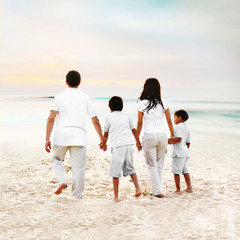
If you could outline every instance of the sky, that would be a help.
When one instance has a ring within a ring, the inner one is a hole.
[[[170,100],[231,101],[240,101],[240,14],[240,0],[123,0],[119,1],[109,0],[2,0],[1,9],[1,95],[44,96],[52,96],[66,88],[65,77],[69,70],[78,70],[82,75],[81,89],[92,97],[110,97],[114,95],[119,95],[125,98],[139,98],[145,80],[150,77],[156,77],[160,82],[163,97]]]

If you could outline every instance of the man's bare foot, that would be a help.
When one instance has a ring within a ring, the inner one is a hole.
[[[193,192],[192,188],[188,188],[183,191],[190,193],[194,193]]]
[[[158,194],[156,195],[152,195],[155,197],[159,198],[163,198],[165,196],[162,194]]]
[[[114,197],[114,201],[116,202],[120,202],[121,201],[118,197]]]
[[[136,197],[142,196],[140,195],[142,194],[141,191],[136,191],[135,196]]]
[[[67,188],[67,184],[63,183],[63,185],[62,183],[54,193],[57,195],[61,194],[63,189]]]

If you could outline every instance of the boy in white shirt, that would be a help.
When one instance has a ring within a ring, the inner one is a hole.
[[[180,184],[180,174],[183,174],[187,185],[187,189],[184,191],[191,193],[193,192],[191,184],[190,176],[188,172],[187,164],[189,159],[190,135],[190,132],[185,122],[189,118],[187,112],[184,110],[179,110],[174,113],[174,122],[176,125],[174,132],[174,138],[169,138],[168,142],[169,144],[173,144],[171,158],[172,156],[172,163],[171,170],[174,175],[174,178],[176,186],[176,193],[181,193]]]
[[[114,96],[109,100],[109,106],[111,114],[106,116],[105,121],[104,127],[103,131],[104,131],[103,143],[101,147],[105,152],[108,136],[110,133],[111,145],[111,154],[110,175],[113,179],[114,196],[114,200],[118,202],[120,201],[118,197],[119,181],[120,176],[121,178],[121,171],[123,171],[123,176],[130,176],[135,186],[136,192],[134,197],[138,197],[142,194],[138,182],[137,177],[133,163],[133,153],[134,149],[133,147],[134,141],[133,143],[132,133],[134,136],[136,141],[136,145],[139,151],[143,149],[140,142],[139,137],[132,121],[126,114],[122,113],[123,105],[122,97]]]

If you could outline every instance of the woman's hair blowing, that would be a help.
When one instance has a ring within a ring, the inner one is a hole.
[[[143,99],[149,100],[149,104],[148,105],[144,111],[148,110],[146,111],[149,112],[152,108],[156,107],[157,104],[162,104],[160,105],[164,108],[161,98],[161,89],[160,84],[158,80],[159,79],[153,78],[149,78],[145,81],[144,85],[143,90],[139,98],[141,100],[145,100]]]

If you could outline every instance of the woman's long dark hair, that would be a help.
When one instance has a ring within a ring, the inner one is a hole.
[[[144,85],[143,90],[139,98],[141,100],[145,100],[143,99],[149,100],[149,104],[148,105],[144,111],[148,110],[146,111],[148,112],[153,108],[157,106],[157,104],[161,104],[164,110],[164,107],[161,98],[161,88],[158,79],[154,78],[149,78],[145,81]]]

